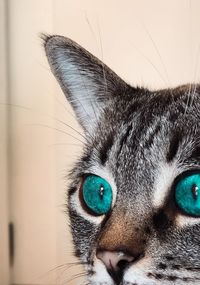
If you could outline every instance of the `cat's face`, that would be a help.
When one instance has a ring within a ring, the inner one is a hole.
[[[110,69],[72,41],[59,36],[45,37],[45,48],[52,69],[68,99],[71,103],[85,131],[86,141],[83,153],[71,173],[72,182],[68,193],[69,201],[69,211],[73,238],[77,255],[85,265],[87,272],[89,285],[117,285],[196,284],[200,284],[200,88],[196,86],[183,86],[175,89],[152,91],[130,87],[115,74]]]

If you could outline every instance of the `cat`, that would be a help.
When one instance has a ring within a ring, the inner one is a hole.
[[[70,174],[71,182],[68,192],[68,207],[75,250],[76,255],[84,265],[87,273],[87,280],[89,285],[132,285],[183,284],[200,284],[200,123],[200,85],[191,84],[169,89],[152,91],[144,88],[130,86],[121,79],[107,66],[76,43],[71,40],[61,36],[44,36],[44,46],[51,69],[58,81],[66,97],[72,106],[85,135],[85,143],[83,151]]]

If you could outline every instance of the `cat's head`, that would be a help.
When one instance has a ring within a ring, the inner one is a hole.
[[[72,106],[83,129],[86,137],[84,150],[71,173],[72,182],[68,194],[68,203],[73,238],[77,255],[85,265],[87,272],[89,284],[96,285],[114,285],[199,284],[200,280],[200,87],[195,85],[182,86],[178,88],[155,91],[132,87],[127,84],[105,65],[84,49],[72,41],[60,36],[45,37],[45,49],[52,70]]]

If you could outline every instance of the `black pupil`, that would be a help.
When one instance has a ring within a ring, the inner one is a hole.
[[[195,184],[193,184],[192,189],[193,198],[196,200],[198,196],[198,186]]]
[[[103,185],[100,185],[99,194],[101,199],[103,199],[104,192],[104,188]]]

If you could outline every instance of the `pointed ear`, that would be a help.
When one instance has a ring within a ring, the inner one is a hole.
[[[103,109],[108,102],[114,96],[121,95],[127,89],[128,85],[99,60],[77,44],[71,40],[64,37],[55,35],[56,36],[45,36],[44,41],[45,50],[52,71],[59,83],[64,93],[74,109],[75,112],[80,123],[86,131],[93,131]]]

